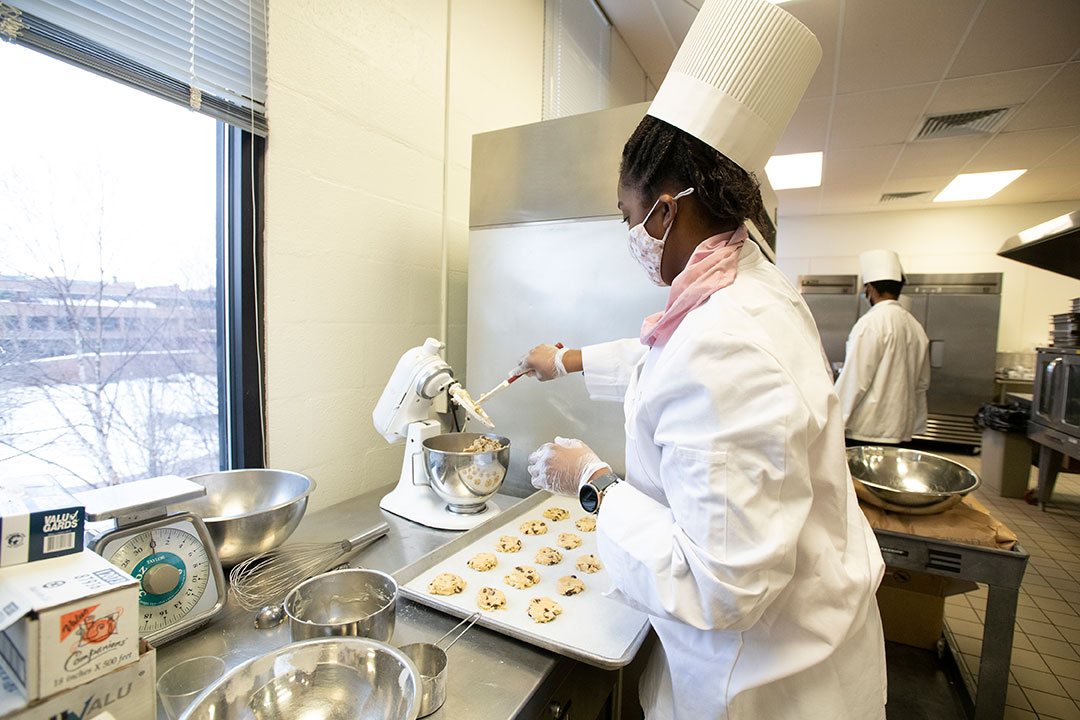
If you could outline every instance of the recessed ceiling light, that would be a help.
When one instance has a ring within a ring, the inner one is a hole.
[[[770,158],[765,167],[768,178],[774,190],[814,187],[820,186],[823,152],[812,152],[784,155],[777,155]]]
[[[943,202],[985,199],[994,195],[1026,172],[1026,169],[1015,170],[959,174],[934,198],[934,202]]]

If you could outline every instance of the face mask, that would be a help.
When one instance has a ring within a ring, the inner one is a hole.
[[[631,253],[653,283],[658,286],[665,286],[661,273],[661,262],[665,243],[674,221],[666,228],[662,238],[656,238],[650,235],[646,229],[645,224],[659,203],[659,197],[641,223],[629,229],[629,244]],[[689,188],[674,196],[673,201],[692,193],[695,189]]]

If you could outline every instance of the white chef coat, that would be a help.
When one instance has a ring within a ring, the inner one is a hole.
[[[647,613],[661,641],[642,680],[641,698],[649,720],[793,720],[797,719],[876,720],[883,718],[886,687],[884,642],[874,594],[885,569],[877,542],[856,501],[846,463],[839,404],[812,316],[798,293],[751,241],[740,250],[737,279],[687,316],[666,345],[649,349],[633,339],[582,348],[585,379],[592,398],[625,401],[626,481],[608,489],[598,517],[598,551],[614,583],[607,594]]]
[[[920,323],[895,300],[880,300],[855,323],[847,340],[845,364],[836,382],[836,391],[840,399],[847,436],[858,441],[893,443],[910,441],[913,434],[925,432],[927,416],[926,394],[930,384],[929,340]]]

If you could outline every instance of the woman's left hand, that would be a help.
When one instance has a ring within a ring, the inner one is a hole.
[[[600,471],[611,472],[610,466],[602,461],[589,447],[579,440],[556,437],[554,442],[544,444],[528,457],[528,470],[534,487],[558,494],[576,496],[581,485],[589,480]]]

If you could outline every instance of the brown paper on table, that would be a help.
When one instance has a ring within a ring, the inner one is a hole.
[[[900,514],[879,509],[860,501],[860,506],[872,528],[973,545],[988,547],[1003,550],[1011,550],[1018,538],[1009,528],[992,516],[981,503],[969,494],[954,507],[939,514],[925,515]]]

